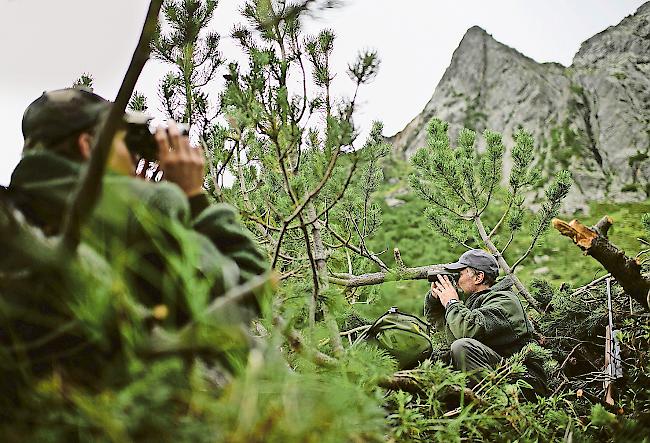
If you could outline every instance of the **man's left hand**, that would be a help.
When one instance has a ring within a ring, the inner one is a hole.
[[[433,282],[431,285],[431,292],[438,297],[443,307],[446,307],[450,300],[459,300],[458,294],[450,279],[445,275],[438,275],[438,282]]]

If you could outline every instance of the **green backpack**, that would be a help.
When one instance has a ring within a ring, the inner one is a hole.
[[[431,356],[433,349],[429,335],[430,325],[416,316],[401,312],[396,307],[392,307],[375,321],[371,326],[356,339],[355,344],[361,342],[369,342],[386,351],[397,360],[399,369],[410,369],[415,367],[422,361]]]

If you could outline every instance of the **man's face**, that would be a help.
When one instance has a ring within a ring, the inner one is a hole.
[[[472,294],[477,291],[477,289],[480,284],[479,280],[481,280],[482,274],[481,272],[475,272],[472,268],[466,267],[468,268],[463,268],[460,272],[458,280],[458,286],[464,293],[468,295]]]
[[[125,140],[126,130],[118,130],[114,136],[107,164],[108,168],[114,172],[125,175],[134,175],[135,167],[134,159],[128,149]]]

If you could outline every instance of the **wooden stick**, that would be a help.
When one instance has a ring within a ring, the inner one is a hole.
[[[150,43],[155,33],[159,13],[163,0],[151,0],[139,40],[116,98],[108,115],[103,122],[98,136],[95,140],[88,166],[69,206],[66,212],[61,243],[61,252],[68,253],[75,251],[80,241],[81,226],[90,216],[102,192],[102,180],[106,167],[106,162],[110,152],[114,135],[117,130],[140,74],[150,54]]]

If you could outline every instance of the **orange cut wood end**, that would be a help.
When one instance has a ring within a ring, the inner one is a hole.
[[[580,247],[584,249],[589,249],[593,241],[598,235],[597,233],[577,220],[575,219],[568,223],[560,219],[554,218],[552,222],[553,227],[559,231],[563,235],[569,237]]]

